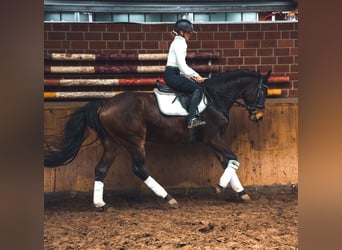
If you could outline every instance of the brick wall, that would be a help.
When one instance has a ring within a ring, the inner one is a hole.
[[[273,84],[271,88],[283,88],[282,97],[298,97],[298,23],[284,22],[280,23],[236,24],[195,24],[194,28],[199,33],[193,34],[188,44],[188,52],[218,52],[221,57],[213,62],[220,67],[220,72],[239,68],[247,68],[253,70],[259,70],[264,74],[271,68],[274,76],[289,76],[290,82]],[[56,52],[61,53],[167,53],[169,44],[172,40],[172,24],[135,24],[131,23],[123,24],[109,23],[105,24],[91,23],[44,23],[44,53]]]

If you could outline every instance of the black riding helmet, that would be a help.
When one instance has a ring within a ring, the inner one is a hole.
[[[197,33],[193,30],[193,26],[192,24],[189,20],[185,19],[181,19],[177,21],[176,22],[174,26],[174,31],[178,33],[179,33],[180,30],[186,31],[192,33],[190,32]]]

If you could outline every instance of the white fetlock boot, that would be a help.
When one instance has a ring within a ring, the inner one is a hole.
[[[230,182],[230,186],[231,184],[232,189],[238,193],[241,200],[245,202],[247,202],[251,200],[249,195],[245,192],[243,187],[235,171],[232,176]]]
[[[108,207],[104,201],[103,200],[103,195],[104,183],[101,181],[95,181],[94,184],[93,202],[93,203],[96,209],[106,211]]]

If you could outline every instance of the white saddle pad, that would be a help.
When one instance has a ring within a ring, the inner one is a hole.
[[[159,91],[159,90],[155,87],[153,91],[157,99],[158,105],[160,110],[164,115],[175,116],[186,116],[189,114],[188,113],[183,107],[174,93],[168,93]],[[203,95],[203,97],[201,101],[198,106],[198,110],[200,114],[207,106],[207,101],[205,95]]]

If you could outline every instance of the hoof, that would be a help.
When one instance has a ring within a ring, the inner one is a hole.
[[[96,212],[106,212],[110,207],[110,206],[106,204],[100,207],[95,207]]]
[[[216,194],[217,195],[221,194],[222,193],[224,189],[220,186],[219,185],[215,185],[214,187],[214,191]]]
[[[240,199],[244,202],[248,202],[252,200],[251,199],[250,196],[246,193],[240,195]]]
[[[176,200],[173,198],[171,199],[167,202],[170,207],[170,208],[177,209],[178,208],[178,204]]]
[[[225,189],[226,188],[223,188],[219,185],[218,184],[213,187],[216,197],[216,199],[221,200],[225,199],[226,194]]]
[[[169,194],[163,199],[166,201],[170,208],[178,209],[176,208],[178,208],[178,204],[176,200],[170,195]]]

